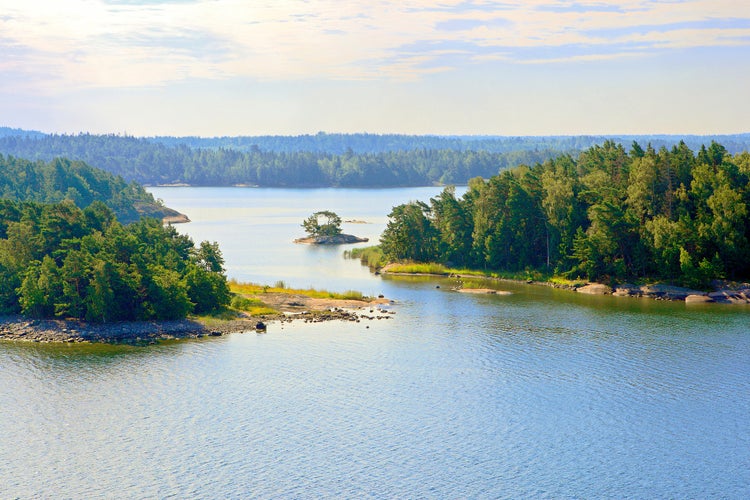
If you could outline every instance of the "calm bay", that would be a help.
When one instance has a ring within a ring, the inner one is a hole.
[[[302,235],[301,220],[317,210],[334,210],[346,221],[343,231],[377,241],[393,205],[437,195],[439,188],[373,190],[221,188],[151,188],[153,194],[194,221],[177,227],[195,240],[218,241],[223,251],[229,276],[238,280],[343,291],[351,289],[394,299],[392,319],[373,322],[271,325],[267,334],[239,333],[215,339],[184,340],[149,346],[52,345],[0,342],[0,498],[396,498],[747,498],[750,494],[750,308],[743,306],[693,305],[628,298],[584,296],[552,288],[489,282],[512,295],[465,295],[450,291],[456,280],[447,278],[374,276],[357,262],[342,258],[343,247],[296,246],[291,240]]]

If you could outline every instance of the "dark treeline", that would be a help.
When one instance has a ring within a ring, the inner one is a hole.
[[[462,136],[455,137],[361,134],[323,134],[296,136],[228,137],[216,138],[176,137],[141,138],[116,135],[51,135],[5,129],[0,135],[0,152],[21,157],[49,161],[56,157],[74,158],[141,184],[178,184],[226,186],[240,184],[276,187],[385,187],[467,183],[473,177],[489,177],[518,164],[535,164],[562,154],[572,154],[605,141],[605,137],[589,136],[508,137]],[[750,134],[720,136],[731,152],[746,150],[750,144]],[[673,136],[647,136],[654,147],[672,147],[677,141]],[[706,137],[695,136],[688,139],[687,144],[696,148],[707,142]]]
[[[72,161],[58,158],[48,162],[42,161],[31,161],[0,154],[0,198],[22,201],[33,201],[45,203],[55,203],[65,200],[73,201],[78,207],[85,208],[98,199],[115,212],[118,219],[122,222],[132,222],[144,215],[161,217],[165,209],[157,204],[150,193],[134,182],[127,183],[123,178],[89,166],[79,161]]]
[[[670,280],[690,286],[704,286],[713,278],[750,278],[750,154],[744,152],[731,156],[722,145],[714,142],[695,153],[683,142],[669,149],[644,148],[634,142],[629,152],[621,145],[609,141],[586,150],[576,158],[566,154],[531,167],[521,166],[485,180],[473,178],[465,195],[458,200],[450,188],[428,203],[415,202],[395,207],[381,239],[381,248],[388,259],[443,262],[458,266],[508,271],[549,269],[559,275],[605,281],[635,280],[647,277]]]
[[[158,219],[146,218],[127,226],[120,224],[111,210],[98,200],[82,210],[70,201],[54,204],[44,204],[0,199],[0,314],[19,313],[34,317],[79,318],[97,322],[124,320],[175,319],[192,312],[207,312],[226,305],[229,300],[229,292],[223,268],[223,259],[217,245],[204,242],[196,248],[190,237],[178,234],[172,226],[164,227]]]
[[[444,184],[462,184],[476,176],[488,177],[517,164],[542,161],[555,155],[554,151],[516,151],[504,153],[492,153],[485,151],[468,151],[419,149],[369,153],[348,152],[341,154],[305,151],[275,152],[255,148],[245,152],[234,149],[195,149],[185,145],[168,146],[141,138],[82,134],[73,136],[49,135],[41,137],[8,136],[0,138],[0,152],[17,156],[48,161],[56,157],[74,158],[141,184],[179,184],[225,186],[241,184],[274,187],[384,187]]]

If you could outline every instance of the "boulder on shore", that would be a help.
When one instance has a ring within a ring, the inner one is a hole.
[[[711,303],[715,300],[707,295],[699,294],[691,294],[685,297],[685,302],[689,304],[706,303]]]
[[[316,236],[294,239],[295,243],[319,245],[330,245],[347,244],[365,242],[369,241],[369,239],[347,234],[337,234],[339,235]]]
[[[655,284],[651,285],[645,285],[641,287],[641,293],[643,297],[667,300],[684,300],[691,295],[704,295],[704,293],[699,290],[694,290],[682,287],[659,284]]]
[[[576,291],[580,293],[595,295],[605,295],[612,294],[612,288],[606,285],[597,283],[591,283],[584,286],[577,288]]]

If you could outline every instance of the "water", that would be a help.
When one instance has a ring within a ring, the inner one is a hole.
[[[226,261],[229,275],[240,280],[271,284],[280,280],[291,286],[304,287],[313,286],[338,290],[354,289],[370,293],[370,288],[379,284],[367,270],[354,261],[345,261],[340,257],[345,249],[376,244],[387,222],[387,216],[393,206],[415,200],[426,200],[440,193],[440,188],[413,188],[378,190],[356,189],[266,189],[230,188],[151,188],[155,197],[166,200],[167,205],[189,215],[192,222],[179,228],[193,237],[196,242],[204,240],[219,241]],[[312,213],[324,210],[334,211],[345,221],[359,221],[364,223],[342,223],[343,232],[369,238],[370,242],[338,247],[292,244],[293,240],[306,236],[301,224]],[[458,188],[456,192],[461,193],[466,189]]]
[[[373,277],[355,262],[341,259],[341,248],[320,249],[291,243],[303,218],[317,210],[332,209],[345,218],[365,219],[373,224],[352,226],[351,233],[376,237],[392,204],[429,197],[438,190],[315,191],[171,188],[153,191],[170,205],[187,212],[195,222],[178,228],[196,238],[220,241],[232,277],[341,290],[382,291],[398,301],[394,319],[355,324],[337,323],[272,326],[267,334],[236,334],[220,338],[171,342],[149,347],[0,343],[0,498],[519,498],[747,498],[750,494],[750,311],[747,307],[699,306],[613,297],[588,297],[542,287],[496,284],[514,295],[474,296],[451,292],[452,279]]]

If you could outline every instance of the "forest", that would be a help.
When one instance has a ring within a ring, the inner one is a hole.
[[[247,151],[229,148],[195,149],[182,143],[172,146],[141,138],[84,134],[74,136],[53,135],[38,137],[8,136],[0,138],[0,153],[47,161],[60,157],[76,159],[129,180],[148,185],[183,184],[202,186],[254,185],[268,187],[387,187],[463,183],[475,176],[490,176],[519,163],[541,161],[554,155],[553,150],[501,152],[417,149],[387,151],[376,153],[357,153],[350,151],[340,154],[310,151],[268,151],[254,147]]]
[[[633,144],[629,151],[615,141],[607,141],[575,156],[564,155],[529,166],[522,165],[486,179],[472,179],[465,195],[458,199],[450,187],[428,202],[418,201],[394,207],[379,245],[387,259],[446,263],[453,267],[508,271],[543,270],[562,276],[607,282],[656,278],[693,287],[705,287],[714,279],[746,279],[750,277],[750,155],[747,151],[732,155],[716,141],[694,153],[683,141],[669,149]]]
[[[54,203],[23,202],[0,198],[0,314],[20,313],[31,317],[48,318],[77,318],[95,322],[128,320],[179,319],[190,313],[208,312],[228,304],[230,295],[223,267],[223,260],[217,244],[205,242],[196,247],[190,238],[180,234],[171,226],[165,226],[155,218],[144,218],[127,226],[118,222],[114,213],[100,201],[95,201],[82,210],[70,200]]]
[[[36,160],[51,161],[59,156],[81,161],[126,179],[148,185],[181,184],[208,186],[253,185],[269,187],[394,187],[465,184],[473,177],[488,178],[516,165],[541,163],[563,154],[577,155],[582,150],[604,142],[607,138],[594,136],[504,137],[484,136],[429,136],[358,134],[324,134],[293,136],[228,137],[213,138],[179,137],[136,138],[131,136],[82,134],[74,135],[47,134],[0,128],[0,153]],[[750,133],[722,137],[729,152],[745,151],[750,145]],[[658,147],[670,147],[678,142],[673,136],[649,136],[649,142]],[[707,137],[686,137],[686,143],[698,148]]]
[[[135,182],[128,183],[120,177],[92,167],[82,162],[56,158],[48,162],[39,160],[33,162],[28,160],[0,154],[0,198],[21,201],[34,201],[44,203],[56,203],[68,199],[83,209],[98,199],[112,210],[120,222],[126,223],[138,220],[141,216],[150,216],[161,218],[170,210],[156,202],[151,194]]]

